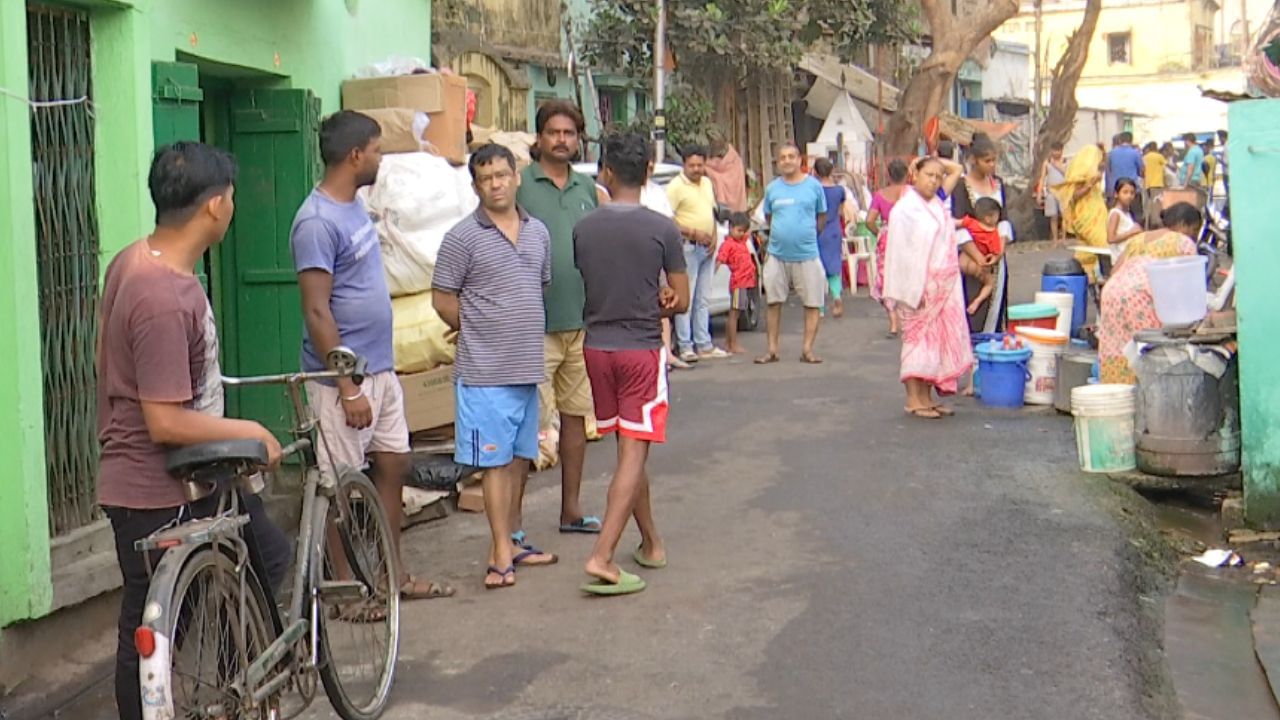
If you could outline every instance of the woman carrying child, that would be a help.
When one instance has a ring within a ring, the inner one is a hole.
[[[961,219],[957,242],[964,243],[970,240],[977,253],[961,252],[960,265],[964,275],[981,283],[981,287],[967,308],[967,314],[971,316],[992,296],[997,280],[997,266],[1003,256],[1004,246],[1000,224],[1001,206],[990,197],[981,197],[973,205],[972,212]]]
[[[971,160],[970,168],[955,190],[952,202],[952,216],[958,221],[975,216],[975,205],[980,198],[988,198],[996,202],[1000,209],[998,224],[1007,240],[1012,240],[1012,225],[1008,222],[1006,197],[1003,180],[995,174],[998,152],[996,145],[986,134],[978,133],[973,136],[969,152]],[[1007,263],[1001,257],[993,271],[995,275],[992,288],[985,298],[969,311],[971,332],[997,332],[1003,328],[1006,303]],[[980,278],[969,276],[974,281],[966,284],[966,297],[976,297],[983,293],[985,286]],[[981,309],[983,304],[987,305],[985,312]]]

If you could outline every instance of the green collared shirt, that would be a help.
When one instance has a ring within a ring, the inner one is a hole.
[[[594,181],[587,176],[570,170],[568,181],[562,190],[547,176],[538,163],[534,162],[524,170],[516,201],[526,212],[544,223],[549,230],[551,251],[551,280],[544,293],[546,332],[557,332],[577,330],[584,327],[583,311],[585,302],[585,290],[581,275],[574,263],[573,230],[578,221],[597,207],[598,203]]]

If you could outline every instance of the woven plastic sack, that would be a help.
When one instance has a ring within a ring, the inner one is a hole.
[[[453,363],[456,351],[455,335],[433,309],[431,292],[427,292],[393,299],[393,345],[396,371],[403,373],[424,372],[440,365]]]

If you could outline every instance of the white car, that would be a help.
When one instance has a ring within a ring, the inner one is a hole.
[[[762,264],[756,242],[753,238],[748,244],[756,266],[757,278],[757,286],[748,292],[748,304],[739,315],[738,327],[742,331],[757,331],[761,325],[764,306],[761,288],[762,284],[761,272]],[[721,266],[715,270],[710,291],[707,297],[710,315],[715,316],[727,314],[730,309],[730,295],[729,288],[730,272],[728,268]],[[655,167],[653,179],[658,185],[665,186],[683,170],[681,166],[663,162]],[[574,164],[574,170],[594,178],[597,172],[597,163],[582,162]],[[728,235],[727,222],[717,222],[717,237],[716,254]]]

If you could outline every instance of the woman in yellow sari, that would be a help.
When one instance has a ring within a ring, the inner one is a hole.
[[[1107,233],[1107,210],[1102,187],[1104,155],[1096,145],[1087,145],[1078,151],[1069,163],[1064,181],[1051,188],[1063,209],[1063,223],[1066,231],[1074,234],[1082,244],[1101,248],[1108,248]],[[1096,282],[1097,255],[1090,253],[1077,253],[1076,257],[1089,275],[1091,282]]]

